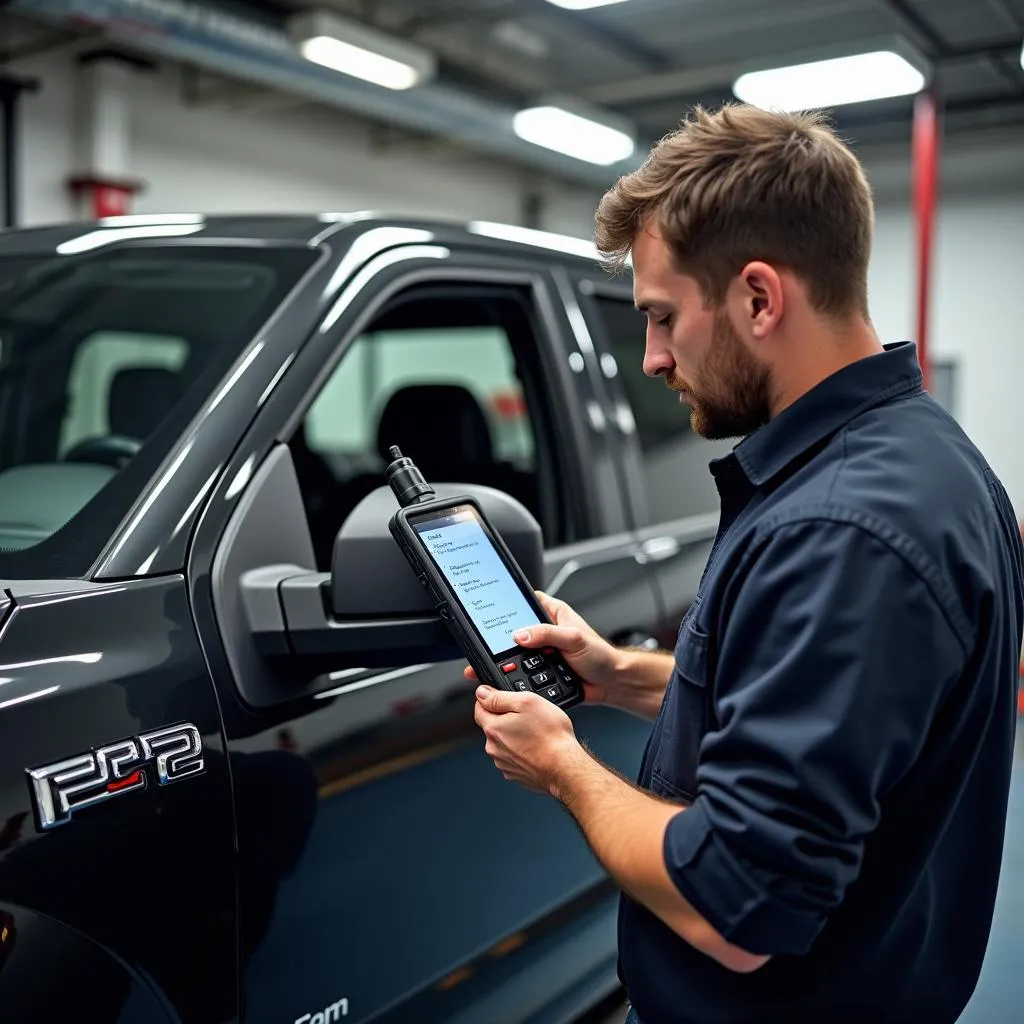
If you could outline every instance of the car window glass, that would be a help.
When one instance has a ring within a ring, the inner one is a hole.
[[[691,429],[688,406],[679,401],[678,395],[668,389],[662,379],[646,377],[642,366],[645,344],[646,321],[630,302],[603,296],[593,298],[605,345],[615,358],[617,374],[633,412],[647,486],[648,525],[720,510],[720,498],[707,465],[711,460],[730,451],[735,441],[707,441]]]
[[[525,387],[523,374],[537,339],[523,332],[521,323],[502,323],[502,304],[452,301],[415,302],[355,338],[310,408],[291,445],[314,538],[318,567],[327,569],[334,538],[348,514],[371,490],[384,485],[389,446],[396,445],[413,458],[430,481],[480,484],[501,490],[520,500],[542,524],[546,543],[558,543],[560,527],[547,516],[557,484],[538,455],[544,398]]]
[[[510,461],[525,472],[534,469],[534,436],[526,411],[521,385],[515,375],[514,361],[507,333],[500,327],[458,327],[379,331],[358,338],[312,408],[307,419],[307,439],[310,447],[335,462],[342,475],[350,465],[368,463],[378,468],[375,425],[388,401],[398,389],[437,382],[454,384],[470,392],[487,418],[497,459]]]
[[[0,577],[20,579],[48,575],[83,575],[199,408],[317,256],[303,247],[194,246],[153,243],[94,249],[79,254],[0,257]]]
[[[120,428],[130,428],[133,413],[138,414],[136,407],[145,399],[133,387],[143,375],[133,372],[150,370],[171,375],[179,375],[189,354],[189,347],[185,339],[155,334],[104,331],[95,333],[84,339],[75,352],[69,376],[67,411],[64,418],[58,450],[61,458],[78,443],[92,436],[121,433]]]

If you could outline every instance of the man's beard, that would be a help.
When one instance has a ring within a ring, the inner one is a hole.
[[[772,381],[770,368],[749,352],[723,312],[716,314],[712,343],[691,382],[675,373],[666,380],[673,391],[687,392],[683,400],[691,407],[690,421],[694,431],[710,441],[747,436],[768,422],[770,415]]]

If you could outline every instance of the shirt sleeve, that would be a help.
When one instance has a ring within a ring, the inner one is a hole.
[[[723,937],[753,955],[801,955],[807,951],[861,868],[865,842],[879,823],[881,799],[914,762],[944,693],[966,663],[963,645],[928,584],[894,547],[856,525],[815,519],[777,527],[728,587],[713,677],[714,722],[701,744],[695,801],[669,823],[664,840],[665,865],[680,892]]]

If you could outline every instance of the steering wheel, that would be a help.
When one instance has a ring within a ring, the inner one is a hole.
[[[117,468],[123,467],[141,449],[141,441],[121,434],[89,438],[74,445],[63,457],[63,461],[108,465]]]

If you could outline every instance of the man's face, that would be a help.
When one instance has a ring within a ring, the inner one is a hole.
[[[669,248],[655,229],[639,231],[633,247],[634,293],[637,308],[647,315],[646,347],[643,366],[647,376],[664,376],[667,384],[691,409],[691,427],[703,437],[714,440],[747,436],[769,420],[772,383],[771,368],[752,352],[729,318],[728,301],[716,309],[704,308],[698,282],[675,267]]]

